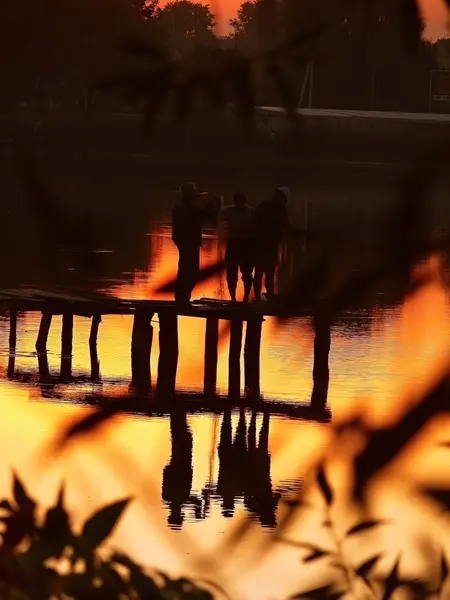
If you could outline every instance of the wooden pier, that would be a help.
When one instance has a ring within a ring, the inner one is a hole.
[[[50,291],[27,289],[0,290],[0,302],[10,314],[10,325],[8,377],[13,378],[17,333],[17,314],[21,312],[40,312],[42,316],[36,343],[41,379],[49,378],[46,356],[47,340],[53,316],[62,315],[60,383],[69,382],[72,377],[72,353],[74,316],[92,319],[89,343],[91,362],[91,381],[100,380],[99,360],[97,352],[97,338],[103,315],[130,315],[134,317],[131,341],[131,357],[132,385],[138,397],[149,396],[152,389],[152,376],[150,366],[153,337],[152,319],[157,315],[159,322],[159,352],[157,380],[155,388],[154,408],[157,412],[176,395],[176,378],[179,352],[178,329],[178,316],[207,319],[204,349],[205,363],[203,400],[213,413],[221,406],[217,391],[217,378],[219,327],[219,320],[228,320],[230,331],[228,396],[228,406],[242,403],[241,393],[242,387],[241,356],[244,352],[244,378],[245,402],[263,407],[260,390],[260,351],[264,317],[277,315],[272,305],[235,304],[205,299],[197,300],[186,306],[181,306],[172,301],[137,300],[125,300],[101,294],[77,294],[64,290]],[[330,348],[330,321],[310,310],[303,309],[293,316],[313,316],[316,332],[314,362],[314,386],[311,401],[298,403],[307,418],[329,419],[330,412],[326,404],[328,388],[328,359]],[[275,411],[279,414],[294,414],[292,402],[277,402]],[[190,410],[196,411],[200,399],[184,395]],[[274,403],[266,402],[267,407]]]

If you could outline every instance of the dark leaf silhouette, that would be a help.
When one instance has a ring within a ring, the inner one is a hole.
[[[11,504],[8,500],[2,500],[0,503],[0,508],[4,510],[6,510],[10,512],[14,512],[12,511],[14,510]]]
[[[323,466],[320,466],[318,471],[317,480],[318,484],[325,499],[327,504],[330,506],[333,501],[333,493],[331,488],[328,482]]]
[[[442,594],[443,589],[448,577],[449,573],[449,568],[447,560],[447,558],[444,552],[443,552],[441,557],[440,570],[440,578],[438,590],[438,595]]]
[[[22,483],[18,477],[16,473],[14,473],[14,481],[13,486],[14,498],[20,510],[26,513],[32,512],[36,505],[34,501],[29,497]]]
[[[361,499],[366,484],[371,478],[391,461],[398,453],[437,412],[448,410],[448,382],[446,373],[430,392],[427,396],[410,409],[399,423],[390,429],[383,429],[372,431],[365,449],[355,460],[356,481],[355,496]]]
[[[65,547],[69,545],[73,540],[73,535],[71,529],[69,516],[64,506],[64,487],[62,486],[59,493],[57,504],[52,508],[47,511],[43,526],[41,531],[41,535],[45,540],[46,551],[49,558],[51,556],[59,557],[62,553]]]
[[[279,541],[283,543],[297,548],[304,549],[310,551],[313,555],[314,553],[325,554],[330,554],[330,552],[321,548],[315,544],[293,540],[292,539],[277,535],[276,538]]]
[[[20,544],[24,538],[28,538],[34,535],[36,529],[33,511],[19,510],[11,516],[1,519],[6,526],[6,530],[3,534],[3,543],[6,547],[13,548]]]
[[[223,272],[225,268],[225,263],[221,260],[205,268],[201,269],[197,278],[197,283],[204,282],[217,275]],[[174,292],[176,289],[177,280],[178,279],[174,278],[157,289],[156,292],[158,294]]]
[[[369,588],[373,590],[373,583],[369,577],[372,571],[382,557],[382,554],[378,554],[367,560],[358,567],[355,572],[365,583]]]
[[[438,489],[426,488],[422,491],[432,498],[448,510],[450,509],[450,489]]]
[[[396,589],[401,585],[401,581],[399,577],[399,567],[400,559],[398,559],[394,565],[391,572],[386,579],[385,587],[383,596],[383,600],[389,600]]]
[[[378,526],[386,522],[385,520],[367,520],[369,521],[364,521],[354,526],[346,532],[346,536],[351,536],[360,532],[368,530]]]
[[[306,563],[311,562],[315,560],[323,557],[328,555],[328,553],[329,552],[318,549],[313,551],[301,560]]]
[[[83,527],[82,536],[85,541],[93,548],[97,548],[111,533],[129,502],[131,499],[126,499],[112,504],[100,510],[87,520]]]
[[[63,446],[69,440],[79,435],[93,431],[101,425],[109,420],[117,414],[121,412],[129,409],[129,398],[116,400],[105,405],[100,409],[77,421],[64,432],[59,442],[59,446]]]
[[[300,593],[290,597],[290,600],[299,600],[303,599],[318,600],[328,600],[335,592],[333,586],[328,585],[315,588],[310,590],[306,592]],[[342,593],[339,595],[343,595]]]
[[[412,600],[421,600],[425,598],[433,597],[433,591],[430,587],[426,582],[419,579],[401,579],[398,586],[410,592]]]

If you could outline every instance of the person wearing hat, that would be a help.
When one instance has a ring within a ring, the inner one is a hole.
[[[275,191],[272,199],[262,202],[257,208],[254,215],[253,236],[254,260],[255,264],[254,287],[255,299],[260,301],[261,295],[263,278],[265,278],[265,285],[267,296],[272,297],[275,291],[275,271],[278,264],[279,247],[284,233],[289,225],[289,215],[286,207],[291,195],[289,187],[278,187]]]
[[[191,295],[198,279],[200,264],[200,249],[202,245],[202,222],[204,215],[202,209],[195,204],[199,196],[195,183],[183,183],[180,188],[181,204],[174,208],[172,219],[172,239],[177,247],[179,254],[178,271],[175,297],[175,301],[185,303],[190,301]]]
[[[189,182],[181,185],[180,189],[181,203],[174,209],[172,217],[172,239],[177,247],[179,254],[178,272],[175,295],[175,301],[189,304],[192,292],[198,280],[200,265],[200,249],[202,245],[202,227],[204,220],[216,218],[221,208],[221,197],[217,194],[212,194],[207,192],[199,193],[195,183]]]

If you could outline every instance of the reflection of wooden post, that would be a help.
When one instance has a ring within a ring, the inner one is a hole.
[[[36,343],[36,348],[38,351],[45,350],[46,348],[48,336],[52,320],[52,314],[48,312],[43,312],[42,314],[39,331]]]
[[[205,348],[204,395],[214,396],[216,394],[217,382],[218,347],[219,329],[219,319],[212,317],[208,318],[206,323]]]
[[[7,375],[10,379],[14,376],[15,368],[15,357],[17,338],[17,313],[12,304],[10,310],[10,323],[9,346],[9,355]]]
[[[329,313],[323,310],[318,310],[314,317],[315,338],[314,343],[313,391],[311,401],[311,409],[318,411],[322,411],[326,408],[329,380],[329,355],[331,343],[331,319]]]
[[[160,331],[159,336],[160,354],[158,364],[158,372],[157,391],[158,395],[171,396],[175,394],[178,359],[178,317],[175,311],[169,310],[159,312],[159,319]]]
[[[64,380],[70,379],[72,372],[72,361],[73,339],[73,324],[74,318],[72,313],[64,312],[62,318],[61,356],[61,378]]]
[[[247,326],[244,354],[245,376],[245,390],[251,397],[259,398],[260,394],[260,353],[262,329],[262,319],[259,317],[248,319]]]
[[[90,352],[91,368],[91,377],[94,382],[98,381],[100,377],[100,366],[98,358],[97,346],[97,342],[99,326],[102,320],[101,315],[99,314],[94,314],[92,317],[92,321],[90,334],[89,341]]]
[[[231,319],[230,339],[229,362],[229,388],[228,393],[230,398],[240,398],[241,384],[241,378],[240,361],[242,345],[242,335],[243,325],[242,320],[236,319]]]
[[[135,314],[132,336],[131,352],[132,374],[132,386],[136,388],[139,393],[146,394],[151,390],[151,371],[150,364],[151,350],[153,338],[153,329],[151,323],[153,314],[144,310],[142,311],[137,310]]]

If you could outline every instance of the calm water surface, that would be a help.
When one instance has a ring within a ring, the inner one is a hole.
[[[93,409],[82,402],[88,395],[121,396],[129,393],[131,377],[130,349],[132,317],[105,316],[99,330],[100,381],[92,384],[88,341],[90,319],[74,319],[73,383],[59,383],[61,319],[54,318],[48,340],[48,360],[53,382],[40,383],[35,345],[40,313],[19,314],[15,377],[7,378],[9,321],[5,316],[0,322],[0,360],[2,416],[0,442],[3,460],[0,466],[0,492],[9,494],[12,467],[27,481],[31,492],[46,504],[52,501],[61,478],[67,482],[68,500],[78,522],[101,504],[129,494],[135,499],[114,536],[113,543],[128,550],[141,561],[173,572],[209,575],[225,584],[234,597],[251,598],[282,597],[304,580],[296,551],[274,544],[260,560],[256,560],[283,512],[283,500],[294,496],[302,488],[312,462],[324,452],[329,444],[331,425],[242,412],[222,415],[190,415],[186,418],[120,416],[94,434],[73,442],[61,455],[53,452],[51,444],[70,422]],[[420,391],[427,387],[449,358],[450,327],[446,295],[436,282],[401,307],[350,312],[333,327],[328,401],[336,424],[359,408],[367,422],[376,425],[395,422]],[[292,402],[309,400],[312,389],[313,337],[309,319],[292,319],[280,328],[272,318],[264,322],[261,355],[261,390],[264,397]],[[159,297],[155,291],[176,273],[177,255],[167,224],[153,223],[142,242],[148,250],[148,267],[95,283],[98,289],[120,297],[141,299]],[[202,391],[205,320],[179,318],[180,354],[176,388],[188,391]],[[431,481],[441,476],[442,456],[430,448],[432,438],[446,434],[446,421],[442,419],[433,426],[396,465],[397,473],[404,471],[406,478]],[[197,286],[193,297],[227,297],[224,276]],[[225,333],[219,347],[218,389],[227,392],[228,360],[228,339]],[[209,235],[202,253],[202,264],[214,263],[220,253],[214,234]],[[387,492],[380,492],[378,510],[404,516]],[[151,372],[157,372],[158,344],[158,323],[155,317]],[[248,518],[254,525],[238,545],[231,543],[236,532]],[[348,476],[337,455],[332,481],[345,481]],[[302,524],[295,535],[319,535],[311,525]],[[102,260],[114,262],[114,253],[104,255]],[[282,570],[283,582],[273,576]]]

